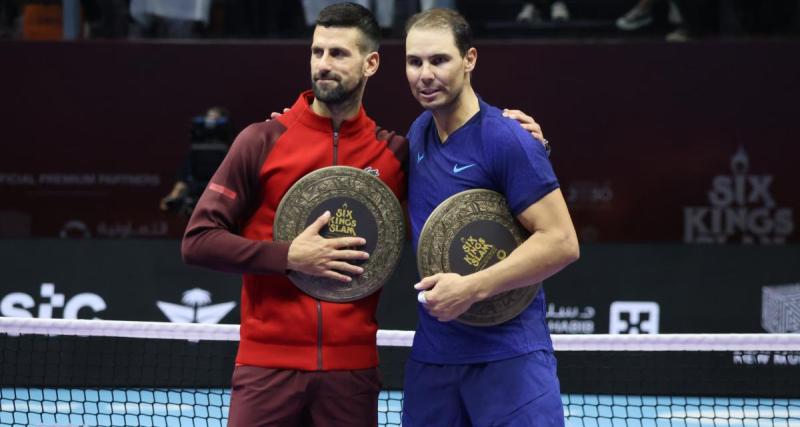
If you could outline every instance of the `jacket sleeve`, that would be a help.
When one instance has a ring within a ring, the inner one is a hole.
[[[184,235],[181,250],[185,263],[227,272],[258,274],[285,274],[290,242],[256,241],[239,236],[239,230],[258,205],[261,191],[259,172],[279,132],[275,127],[283,127],[277,121],[267,123],[256,123],[243,130],[237,137],[228,153],[201,196],[191,217]]]

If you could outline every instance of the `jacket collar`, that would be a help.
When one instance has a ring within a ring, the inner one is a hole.
[[[314,98],[313,90],[309,90],[300,94],[300,95],[290,111],[291,115],[296,115],[296,119],[305,126],[324,132],[333,132],[332,122],[330,118],[321,116],[315,113],[310,106]],[[339,132],[340,136],[352,135],[373,127],[372,121],[366,114],[362,104],[360,105],[358,112],[354,117],[343,122],[340,127]]]

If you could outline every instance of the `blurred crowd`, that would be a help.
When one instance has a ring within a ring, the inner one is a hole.
[[[470,20],[477,36],[484,38],[556,37],[664,37],[672,42],[709,37],[795,37],[800,34],[800,0],[354,0],[374,11],[386,37],[401,37],[405,20],[416,12],[434,7],[456,8]],[[67,24],[63,16],[74,16],[78,38],[132,38],[240,38],[247,39],[308,37],[318,11],[337,0],[0,0],[0,39],[61,39]]]

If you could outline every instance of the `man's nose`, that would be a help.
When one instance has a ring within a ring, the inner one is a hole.
[[[328,71],[331,69],[330,58],[331,60],[330,55],[326,52],[325,51],[321,57],[320,56],[319,64],[318,64],[321,70],[325,70]]]
[[[425,81],[430,81],[434,79],[434,74],[429,64],[425,63],[424,63],[421,68],[420,74],[420,78]]]

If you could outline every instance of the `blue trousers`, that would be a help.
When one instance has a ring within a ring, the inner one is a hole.
[[[556,374],[556,360],[551,351],[536,351],[506,360],[474,364],[446,365],[421,363],[410,359],[406,362],[402,423],[404,427],[486,427],[490,426],[517,427],[563,427],[565,422],[559,384]]]

